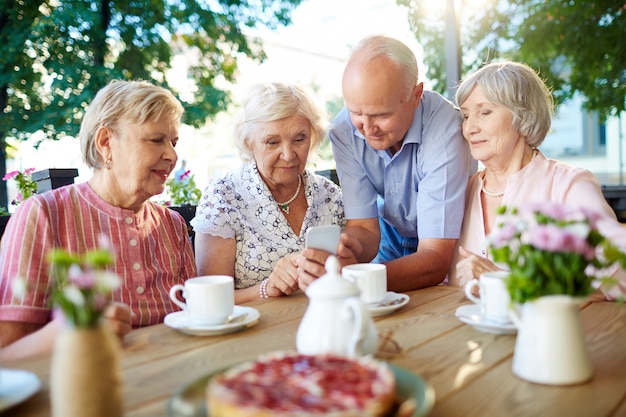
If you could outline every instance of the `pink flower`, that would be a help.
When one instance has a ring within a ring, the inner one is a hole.
[[[16,170],[8,173],[2,179],[6,181],[13,178],[19,174],[20,172]]]
[[[69,280],[79,288],[84,289],[89,289],[93,287],[95,283],[95,276],[91,273],[87,273],[83,272],[80,266],[74,264],[69,267],[68,272],[68,276]]]
[[[189,176],[191,171],[189,170],[186,171],[178,177],[181,182],[184,178]]]
[[[489,238],[491,245],[495,248],[499,248],[508,245],[515,235],[516,231],[516,226],[512,223],[504,223],[497,228],[493,230]]]

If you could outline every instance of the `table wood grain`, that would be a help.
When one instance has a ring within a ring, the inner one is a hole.
[[[500,335],[481,332],[461,322],[455,315],[456,308],[469,302],[457,287],[439,286],[410,292],[410,302],[393,314],[374,318],[379,335],[391,335],[398,349],[389,344],[379,354],[380,358],[420,375],[434,387],[436,400],[431,416],[556,416],[581,417],[626,416],[626,305],[606,302],[589,304],[582,309],[581,314],[595,374],[590,382],[573,386],[547,386],[530,383],[516,377],[512,372],[512,363],[515,335]],[[124,340],[122,361],[125,416],[142,417],[167,415],[167,402],[176,390],[201,376],[270,351],[294,349],[297,329],[308,303],[306,295],[300,295],[259,301],[246,304],[259,310],[262,316],[256,325],[241,332],[219,336],[202,337],[185,335],[164,325],[159,325],[135,330]],[[41,379],[43,387],[39,393],[9,411],[10,416],[50,416],[49,382],[50,357],[39,358],[3,363],[3,367],[25,369],[34,372]]]

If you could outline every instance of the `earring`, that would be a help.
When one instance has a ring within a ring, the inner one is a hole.
[[[106,169],[110,170],[111,168],[112,161],[110,158],[105,161],[105,165]]]

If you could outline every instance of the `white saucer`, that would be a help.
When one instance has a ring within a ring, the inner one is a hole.
[[[186,334],[200,336],[210,336],[221,335],[235,332],[246,328],[251,327],[257,323],[260,317],[260,313],[252,307],[240,306],[235,305],[233,312],[234,319],[243,314],[248,314],[245,319],[231,323],[214,325],[205,325],[201,326],[193,324],[189,320],[187,312],[181,311],[168,314],[164,320],[164,324],[180,331]]]
[[[489,320],[484,317],[481,312],[480,306],[475,304],[464,305],[457,308],[456,315],[461,321],[474,327],[478,330],[489,333],[502,334],[514,334],[518,331],[513,323],[505,324],[500,324]]]
[[[10,369],[0,369],[0,412],[9,408],[22,402],[37,392],[41,387],[41,383],[35,374],[24,370]]]
[[[371,303],[367,305],[371,316],[373,317],[385,315],[389,314],[399,309],[407,304],[410,299],[408,295],[404,294],[400,294],[393,292],[388,292],[384,300],[378,303]],[[391,305],[384,305],[389,303],[394,303]]]

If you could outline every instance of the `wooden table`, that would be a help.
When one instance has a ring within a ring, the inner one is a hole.
[[[586,306],[581,314],[594,369],[594,377],[589,383],[568,387],[560,387],[536,385],[517,378],[511,371],[515,336],[485,333],[461,322],[454,315],[456,308],[469,302],[458,288],[439,286],[409,293],[411,301],[396,313],[374,319],[379,333],[393,332],[393,338],[402,349],[400,353],[385,355],[390,362],[420,375],[434,387],[437,399],[430,416],[626,416],[626,306],[614,303],[596,303]],[[295,349],[296,331],[309,301],[304,295],[248,303],[262,313],[259,323],[244,331],[228,335],[208,337],[188,336],[163,325],[140,329],[131,333],[126,339],[122,364],[124,380],[124,407],[127,417],[167,415],[166,403],[176,389],[210,372],[241,361],[254,359],[259,354],[275,350]],[[8,412],[12,416],[50,416],[48,377],[51,359],[41,358],[4,363],[3,367],[27,369],[36,373],[44,383],[42,391]]]

